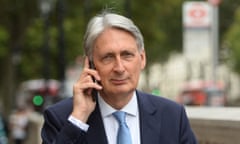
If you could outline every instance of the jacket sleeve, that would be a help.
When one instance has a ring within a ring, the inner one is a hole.
[[[181,115],[181,119],[180,134],[180,144],[196,144],[198,143],[196,138],[192,130],[188,119],[184,108],[182,105]]]
[[[42,141],[43,144],[86,144],[86,132],[85,132],[79,128],[74,125],[66,119],[54,112],[54,110],[46,110],[44,113],[44,122],[41,133]]]

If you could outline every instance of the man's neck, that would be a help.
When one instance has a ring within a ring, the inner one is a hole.
[[[102,97],[105,102],[114,108],[118,110],[122,109],[124,106],[128,104],[131,99],[133,95],[134,91],[132,92],[119,95],[113,94],[114,95],[103,93],[105,92],[100,92],[100,96]]]

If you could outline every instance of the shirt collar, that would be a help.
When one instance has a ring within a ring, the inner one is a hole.
[[[123,111],[132,116],[136,116],[137,115],[138,107],[137,99],[136,94],[136,90],[133,94],[133,95],[131,99],[128,104],[124,106],[121,110],[122,111]],[[118,111],[112,107],[108,104],[106,103],[102,97],[98,95],[98,100],[101,113],[101,114],[103,118],[106,117],[110,116],[110,115],[116,111]]]

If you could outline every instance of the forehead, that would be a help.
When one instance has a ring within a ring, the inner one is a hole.
[[[106,28],[96,39],[94,45],[94,47],[106,47],[110,46],[110,47],[118,45],[119,46],[131,46],[129,47],[135,46],[133,47],[137,46],[137,43],[135,37],[129,32],[125,30],[117,28]]]

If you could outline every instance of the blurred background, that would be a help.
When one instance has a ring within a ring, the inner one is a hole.
[[[105,9],[124,15],[132,19],[142,32],[145,40],[145,49],[147,53],[147,67],[142,73],[138,89],[160,96],[166,97],[186,106],[187,111],[201,144],[208,143],[225,144],[223,139],[220,143],[212,137],[207,139],[208,135],[202,135],[203,125],[201,121],[203,115],[228,114],[228,118],[217,115],[204,124],[211,123],[213,119],[219,121],[222,127],[222,118],[229,126],[236,122],[238,126],[240,119],[235,116],[239,115],[240,97],[240,29],[240,1],[232,0],[197,0],[193,1],[181,0],[82,0],[10,0],[0,0],[0,108],[0,144],[13,143],[17,141],[26,141],[22,143],[36,143],[40,142],[39,134],[41,125],[35,125],[42,122],[41,114],[44,108],[62,99],[72,96],[72,85],[77,80],[82,68],[83,55],[82,42],[87,23],[90,18]],[[34,136],[28,136],[31,130],[39,132]],[[235,130],[228,128],[233,132],[240,132],[240,128]],[[14,129],[20,125],[22,129]],[[204,114],[199,116],[193,113]],[[236,141],[237,137],[231,138]],[[230,133],[229,137],[235,135]],[[213,112],[209,114],[205,112]]]

